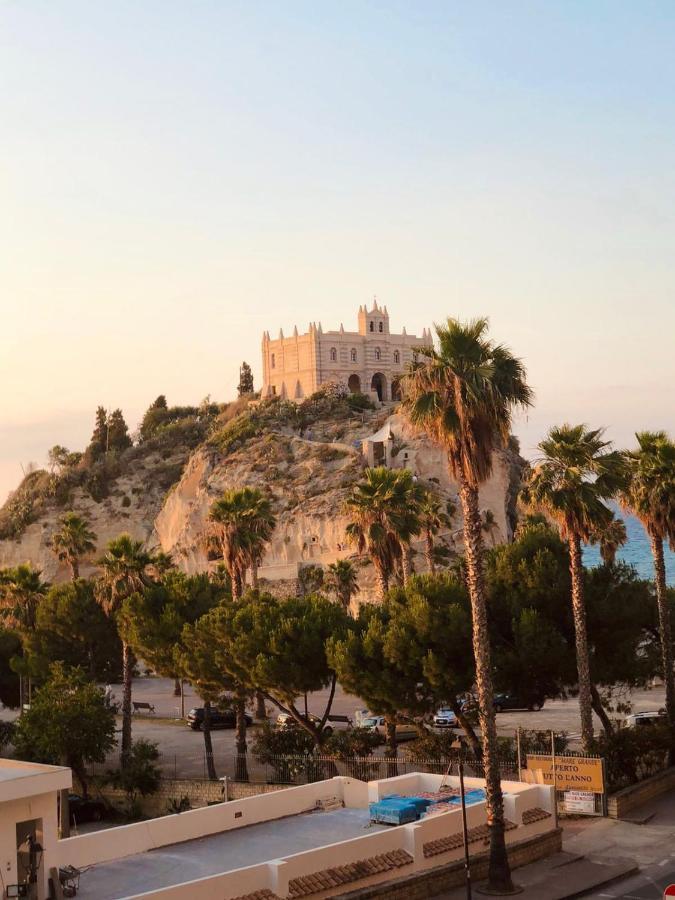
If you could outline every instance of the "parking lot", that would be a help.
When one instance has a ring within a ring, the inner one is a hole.
[[[204,743],[202,733],[188,728],[180,718],[180,699],[173,696],[173,681],[164,678],[144,677],[135,679],[132,696],[135,701],[150,703],[155,707],[155,713],[134,715],[133,733],[134,739],[145,738],[157,743],[162,755],[162,768],[168,777],[205,777]],[[569,734],[572,747],[578,745],[580,725],[578,701],[574,698],[567,700],[548,700],[540,712],[512,711],[499,713],[497,717],[499,735],[512,737],[519,725],[526,729],[564,731]],[[231,728],[213,731],[212,738],[217,768],[221,771],[229,769],[229,763],[235,756],[234,732]],[[664,694],[662,686],[651,690],[637,690],[630,697],[635,712],[657,709],[664,705]],[[332,709],[334,713],[353,717],[356,711],[365,708],[366,704],[338,687]],[[327,690],[308,696],[308,708],[311,713],[322,714],[328,694]],[[185,713],[193,706],[203,705],[190,686],[185,686]],[[2,710],[0,716],[6,719],[16,718],[16,711]],[[121,685],[112,685],[116,700],[121,699]],[[270,718],[275,718],[279,711],[269,704]],[[109,756],[110,767],[116,763],[116,753]],[[596,718],[595,727],[600,730],[600,723]]]

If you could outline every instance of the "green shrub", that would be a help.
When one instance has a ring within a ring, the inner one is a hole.
[[[607,781],[610,789],[615,790],[637,783],[663,770],[667,765],[669,751],[673,744],[674,736],[668,725],[649,725],[636,728],[622,728],[609,735],[603,733],[594,742],[593,751],[605,759]]]

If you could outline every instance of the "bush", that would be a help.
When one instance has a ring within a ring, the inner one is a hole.
[[[603,733],[594,741],[593,752],[605,758],[607,783],[610,789],[615,790],[637,783],[663,770],[667,765],[669,752],[673,744],[674,736],[668,725],[650,725],[637,728],[622,728],[609,735]]]
[[[110,773],[108,779],[114,786],[123,790],[127,797],[127,815],[131,818],[139,817],[139,797],[151,795],[158,790],[161,778],[161,772],[156,764],[159,757],[158,747],[156,743],[143,739],[133,742],[129,759],[124,769]]]

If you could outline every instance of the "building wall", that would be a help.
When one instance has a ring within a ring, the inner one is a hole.
[[[42,900],[48,896],[48,877],[50,867],[58,864],[58,848],[57,795],[55,791],[0,803],[0,863],[5,885],[16,884],[18,880],[17,865],[17,842],[16,827],[17,823],[41,819],[41,826],[38,830],[37,837],[44,849],[38,885],[38,899]]]
[[[377,386],[372,383],[376,374],[381,384],[382,400],[392,400],[392,383],[403,374],[418,348],[431,343],[430,333],[425,330],[422,336],[390,333],[388,312],[375,305],[372,310],[359,309],[359,331],[349,332],[344,330],[324,332],[320,324],[311,323],[308,333],[299,335],[296,328],[292,337],[284,337],[282,331],[274,341],[265,333],[262,344],[263,368],[263,397],[276,395],[293,400],[300,400],[317,390],[326,381],[339,381],[351,385],[352,389],[377,395]]]

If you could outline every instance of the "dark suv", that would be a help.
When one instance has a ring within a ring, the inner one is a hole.
[[[236,725],[236,712],[232,709],[228,709],[222,710],[210,709],[210,724],[212,729],[223,728],[234,728]],[[191,709],[187,716],[187,725],[193,730],[201,730],[204,722],[204,707]],[[247,726],[252,724],[252,717],[247,714],[245,718]]]
[[[494,696],[493,704],[496,712],[500,712],[510,710],[525,710],[537,711],[542,708],[545,702],[545,698],[540,696],[532,696],[525,698],[512,693],[499,693]]]

